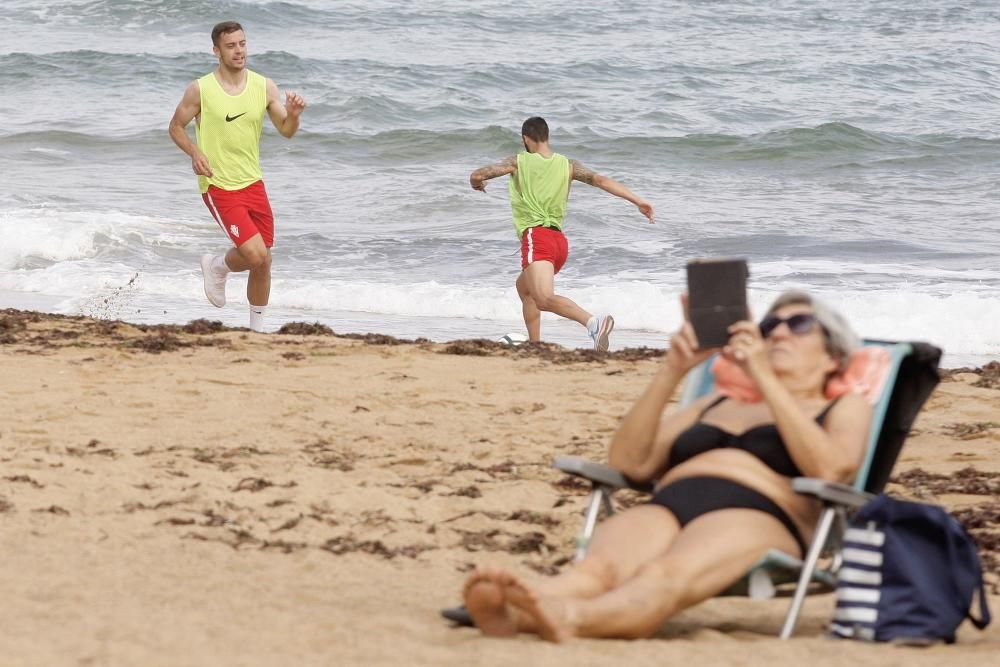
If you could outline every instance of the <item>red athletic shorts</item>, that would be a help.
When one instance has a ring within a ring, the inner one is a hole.
[[[207,192],[203,194],[203,198],[214,218],[238,248],[259,232],[267,248],[273,247],[274,231],[274,220],[263,182],[258,181],[242,189],[229,191],[210,185]]]
[[[568,243],[564,234],[556,229],[544,227],[531,227],[526,230],[521,239],[521,265],[523,269],[533,262],[543,260],[551,262],[554,267],[554,272],[558,273],[563,266],[568,256]]]

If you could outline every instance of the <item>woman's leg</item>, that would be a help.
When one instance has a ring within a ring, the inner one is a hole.
[[[518,610],[521,627],[551,641],[561,641],[573,636],[631,638],[647,637],[654,633],[666,619],[688,607],[720,593],[737,580],[771,547],[796,553],[799,545],[779,520],[763,512],[745,509],[725,509],[702,515],[685,526],[664,554],[639,568],[634,577],[610,592],[588,599],[579,599],[550,596],[515,579],[505,585],[503,592],[505,602]]]
[[[631,508],[609,518],[597,526],[585,557],[572,565],[564,572],[540,582],[537,589],[547,595],[586,598],[604,593],[631,579],[644,564],[666,553],[681,529],[677,520],[671,512],[658,505],[643,504]]]
[[[638,570],[648,562],[663,555],[679,532],[680,526],[671,512],[659,506],[639,505],[612,516],[597,527],[586,557],[557,576],[543,580],[533,589],[541,596],[555,598],[588,598],[605,593],[633,577]],[[505,569],[485,566],[477,568],[466,581],[463,595],[466,607],[479,628],[486,634],[497,636],[513,636],[518,630],[534,631],[531,619],[521,619],[507,604],[505,589],[512,585],[519,585],[519,581]]]

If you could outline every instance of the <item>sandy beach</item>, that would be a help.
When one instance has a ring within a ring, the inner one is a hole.
[[[600,459],[621,415],[641,391],[659,362],[656,351],[628,350],[607,356],[552,347],[509,349],[475,340],[444,344],[403,342],[380,335],[337,337],[318,325],[288,325],[280,334],[258,335],[201,321],[182,327],[156,327],[0,310],[0,537],[5,563],[0,572],[0,665],[658,665],[672,664],[784,665],[987,665],[1000,654],[1000,622],[981,633],[965,624],[956,645],[914,649],[824,639],[833,596],[811,597],[793,641],[775,640],[788,601],[712,600],[668,622],[656,638],[646,641],[577,640],[557,647],[527,636],[512,640],[485,639],[473,630],[449,627],[437,611],[458,602],[463,579],[474,563],[493,562],[540,574],[555,572],[570,556],[587,489],[550,468],[554,456],[568,454]],[[1000,363],[948,372],[923,411],[901,456],[890,491],[943,504],[957,512],[979,541],[995,614],[1000,607]]]

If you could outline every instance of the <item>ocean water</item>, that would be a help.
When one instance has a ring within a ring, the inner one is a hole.
[[[0,306],[178,324],[201,316],[244,327],[247,318],[243,276],[230,280],[226,309],[215,309],[203,298],[198,257],[228,245],[200,199],[189,159],[173,145],[165,129],[186,84],[216,67],[209,32],[216,21],[236,18],[246,27],[251,67],[308,100],[299,135],[286,141],[265,121],[261,160],[277,223],[269,328],[290,321],[322,321],[338,331],[369,331],[442,340],[523,330],[513,283],[521,267],[503,179],[491,182],[485,195],[468,188],[469,171],[518,152],[520,122],[531,114],[547,117],[555,149],[625,183],[658,208],[651,226],[630,204],[578,183],[574,186],[566,228],[572,252],[556,288],[591,311],[613,311],[617,324],[611,346],[662,345],[679,322],[685,263],[696,256],[744,256],[751,261],[751,302],[757,311],[785,287],[808,288],[843,310],[866,337],[928,340],[944,348],[948,365],[977,364],[1000,356],[1000,126],[997,121],[1000,62],[1000,4],[983,0],[956,7],[900,0],[676,2],[638,0],[479,4],[388,1],[4,0],[0,35]],[[580,326],[546,315],[542,337],[574,347],[589,343]]]

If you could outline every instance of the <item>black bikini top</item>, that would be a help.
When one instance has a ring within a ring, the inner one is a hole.
[[[723,448],[733,448],[746,451],[759,459],[778,474],[788,477],[794,477],[802,475],[789,454],[775,424],[766,424],[751,428],[740,434],[733,434],[713,425],[700,421],[706,412],[727,399],[723,396],[714,401],[700,413],[698,422],[680,434],[673,443],[668,459],[668,468],[672,468],[701,454],[714,449]],[[816,418],[817,423],[824,425],[826,416],[839,399],[833,399]]]

